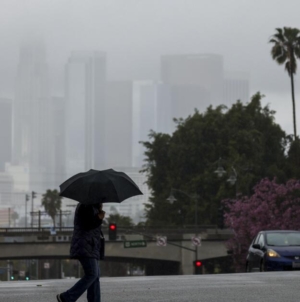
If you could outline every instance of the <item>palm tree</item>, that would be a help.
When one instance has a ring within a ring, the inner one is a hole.
[[[55,217],[61,208],[61,204],[62,198],[59,194],[59,193],[56,189],[54,190],[50,190],[48,189],[45,194],[43,194],[42,202],[42,206],[44,206],[45,210],[50,217],[52,218],[54,227],[55,229]]]
[[[19,217],[19,214],[17,212],[13,212],[11,215],[11,218],[14,222],[14,227],[16,227],[16,221]]]
[[[273,59],[280,65],[285,64],[285,69],[288,73],[290,77],[291,81],[292,102],[293,106],[293,113],[294,135],[294,139],[297,139],[296,120],[295,95],[294,94],[294,74],[296,74],[297,66],[297,61],[296,63],[297,58],[300,58],[300,30],[296,28],[284,27],[283,29],[279,28],[276,28],[276,33],[272,37],[269,42],[274,44],[271,50],[271,54]]]

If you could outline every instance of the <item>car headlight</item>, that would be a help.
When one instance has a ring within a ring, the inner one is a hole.
[[[277,252],[271,249],[268,249],[266,254],[267,254],[268,257],[272,258],[276,258],[281,257]]]

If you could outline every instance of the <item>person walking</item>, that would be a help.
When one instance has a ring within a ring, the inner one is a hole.
[[[74,218],[74,228],[70,251],[70,259],[78,259],[81,264],[84,271],[84,276],[72,287],[68,290],[62,293],[57,295],[57,302],[75,302],[87,289],[87,298],[88,302],[101,302],[100,281],[99,282],[100,272],[98,260],[104,260],[104,238],[100,227],[105,216],[105,212],[102,210],[103,204],[101,203],[87,205],[79,203],[76,208]]]

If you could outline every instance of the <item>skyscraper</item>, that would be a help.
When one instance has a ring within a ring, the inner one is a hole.
[[[104,53],[95,51],[96,52],[73,52],[70,57],[66,65],[65,72],[66,121],[65,145],[66,163],[66,172],[68,176],[84,171],[91,168],[102,169],[105,164],[105,150],[104,146],[105,138],[105,95],[106,73],[106,57]]]
[[[109,81],[107,84],[106,96],[105,127],[105,147],[106,156],[105,160],[106,168],[119,167],[132,167],[132,110],[133,88],[132,81]]]
[[[6,171],[5,170],[5,163],[10,162],[11,162],[12,154],[12,101],[8,99],[2,98],[0,98],[0,140],[1,144],[0,153],[0,172]]]
[[[222,103],[223,89],[223,60],[222,56],[214,54],[196,54],[194,55],[166,55],[161,57],[161,78],[164,84],[169,86],[172,105],[172,115],[176,118],[185,118],[189,115],[194,113],[194,108],[203,111],[210,105],[218,105]]]
[[[133,149],[132,152],[132,162],[134,167],[141,167],[144,163],[144,155],[145,149],[139,141],[148,141],[150,132],[152,130],[156,132],[168,133],[171,134],[173,126],[171,111],[170,92],[169,87],[160,82],[148,81],[135,81],[133,84],[133,113],[132,136]]]
[[[52,181],[51,179],[53,175],[52,170],[53,162],[52,158],[53,150],[51,118],[51,105],[49,97],[48,80],[48,69],[46,61],[46,54],[45,45],[39,40],[32,40],[24,42],[21,46],[19,61],[17,72],[17,77],[15,95],[13,110],[13,164],[18,165],[28,165],[30,178],[30,188],[33,190],[44,190]]]
[[[224,78],[223,104],[226,105],[230,105],[234,103],[238,100],[239,100],[244,103],[249,101],[250,97],[250,85],[249,74],[245,72],[226,72]]]
[[[53,169],[54,175],[54,187],[57,188],[66,178],[66,169],[65,146],[65,110],[66,112],[65,105],[65,99],[61,97],[52,97],[52,101],[53,131],[54,153],[54,165]]]

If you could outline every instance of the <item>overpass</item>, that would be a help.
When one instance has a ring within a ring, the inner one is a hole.
[[[174,264],[178,269],[180,274],[193,274],[193,260],[198,259],[204,260],[228,256],[225,243],[233,234],[228,230],[221,230],[211,227],[203,227],[196,229],[186,229],[126,228],[122,228],[118,227],[118,236],[116,241],[109,241],[106,229],[103,230],[106,241],[105,251],[107,260],[118,261],[132,261],[146,263],[155,263],[159,265],[168,264]],[[62,228],[51,234],[50,228],[29,228],[25,229],[13,228],[0,229],[0,260],[27,259],[45,259],[56,258],[65,259],[69,258],[69,251],[72,234],[72,228]],[[145,241],[145,246],[141,247],[127,248],[124,243],[129,241]],[[195,248],[192,244],[191,239],[197,233],[201,238],[201,246]],[[157,237],[163,237],[167,237],[167,246],[157,246]]]

